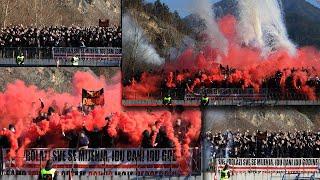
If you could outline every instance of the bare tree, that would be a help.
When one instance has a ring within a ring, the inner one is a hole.
[[[0,0],[0,7],[1,5],[0,14],[0,20],[3,27],[6,27],[7,25],[8,18],[10,14],[11,14],[13,10],[15,10],[18,4],[18,0]]]
[[[80,25],[98,25],[98,19],[102,19],[107,18],[111,20],[111,22],[119,24],[120,20],[120,3],[117,1],[111,1],[111,5],[107,6],[105,0],[98,0],[94,3],[89,5],[84,6],[86,14],[82,14],[79,10],[79,0],[14,0],[0,0],[0,22],[3,27],[7,26],[9,24],[13,24],[34,25],[38,26],[49,25],[65,25],[69,26],[73,24]],[[110,8],[116,8],[118,11],[110,11]],[[83,3],[85,1],[80,1]],[[117,18],[113,17],[117,16]]]
[[[137,70],[145,70],[149,69],[153,66],[147,63],[146,63],[145,59],[149,59],[148,48],[142,44],[146,44],[145,40],[144,33],[140,27],[138,27],[135,18],[130,18],[130,20],[123,20],[123,23],[131,23],[129,24],[124,24],[124,28],[126,29],[126,34],[123,35],[124,39],[123,40],[123,50],[124,48],[123,57],[123,68],[124,74],[128,76],[132,76]]]

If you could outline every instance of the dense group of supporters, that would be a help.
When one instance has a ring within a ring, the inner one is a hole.
[[[124,78],[123,83],[124,86],[128,86],[145,82],[145,79],[149,77],[159,77],[161,80],[158,87],[162,94],[169,94],[176,96],[175,98],[183,98],[186,93],[191,93],[202,92],[203,90],[215,88],[230,88],[246,90],[247,89],[252,89],[256,92],[262,92],[261,89],[269,89],[271,93],[267,94],[272,98],[309,98],[313,98],[320,94],[320,78],[317,72],[314,68],[288,68],[279,70],[266,77],[259,83],[252,80],[249,75],[244,72],[228,66],[218,65],[216,67],[209,70],[190,70],[186,69],[173,71],[157,70],[151,70],[147,72],[137,72]],[[313,94],[308,94],[305,92],[310,92],[313,91]],[[311,90],[306,90],[306,87]]]
[[[206,133],[206,139],[208,143],[210,143],[211,150],[211,154],[213,158],[222,158],[226,157],[235,158],[320,158],[320,132],[305,131],[283,132],[282,131],[276,132],[265,132],[257,131],[251,132],[247,131],[243,133],[239,131],[234,132],[228,131],[224,133],[212,133],[210,131]]]
[[[32,142],[27,147],[34,148],[59,147],[78,148],[108,148],[117,147],[120,145],[130,145],[128,134],[124,133],[120,128],[118,134],[115,138],[109,135],[108,129],[113,116],[113,113],[105,117],[105,125],[99,128],[94,125],[93,130],[88,130],[84,121],[82,127],[78,127],[64,131],[60,130],[62,132],[50,132],[40,135]],[[30,117],[33,117],[33,123],[41,127],[41,121],[51,121],[52,117],[56,115],[60,116],[61,118],[66,117],[79,112],[86,116],[94,109],[92,107],[80,105],[76,107],[65,103],[64,107],[61,109],[57,106],[54,100],[47,110],[44,110],[45,104],[40,98],[39,108],[36,103],[33,104],[34,112],[30,113]],[[151,130],[145,130],[141,135],[140,147],[145,148],[173,148],[174,146],[172,142],[168,137],[166,130],[164,126],[159,126],[159,122],[155,122],[155,124],[149,126]],[[178,139],[180,143],[183,143],[186,134],[191,125],[178,118],[173,124],[174,132],[174,136]],[[10,124],[8,129],[4,127],[0,132],[0,148],[10,148],[11,146],[10,137],[6,131],[12,131],[9,133],[16,133],[16,125]],[[18,138],[18,144],[21,145],[24,140],[24,136],[23,135]],[[56,136],[57,142],[52,142],[52,136]]]
[[[108,27],[101,27],[95,26],[89,27],[69,26],[71,27],[63,26],[55,26],[33,27],[28,26],[26,27],[21,25],[19,26],[12,26],[1,29],[0,34],[0,47],[121,47],[121,32],[121,28],[116,26]]]

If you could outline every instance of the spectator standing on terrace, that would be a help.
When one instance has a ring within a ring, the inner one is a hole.
[[[191,125],[185,122],[185,121],[182,123],[181,119],[177,119],[175,125],[174,124],[174,129],[175,137],[177,137],[180,143],[184,143],[183,142],[185,138],[185,135],[188,131],[188,129],[190,126]]]
[[[48,110],[48,116],[50,111],[49,111],[51,108],[51,113],[49,114],[56,113],[60,115],[60,109],[58,105],[57,104],[56,100],[53,100]]]
[[[0,139],[0,148],[10,148],[10,144],[9,140],[7,136],[2,136],[1,134]]]
[[[66,139],[67,141],[68,139],[68,148],[77,148],[78,144],[78,141],[79,137],[77,132],[74,128],[73,130],[69,131],[65,133],[66,132],[62,132],[62,134]]]
[[[0,30],[0,43],[1,47],[108,47],[121,47],[121,27],[85,27],[71,26],[73,27],[59,26],[54,27],[52,26],[45,26],[40,28],[36,27],[10,26]]]
[[[102,144],[101,145],[102,148],[112,148],[114,145],[114,138],[110,136],[108,132],[109,124],[112,118],[112,114],[110,115],[105,118],[106,122],[106,125],[102,128],[101,133]]]
[[[48,120],[47,121],[49,120],[48,114],[44,112],[40,112],[40,114],[34,119],[33,120],[34,123],[38,123],[44,120]]]
[[[13,133],[17,132],[16,131],[16,129],[14,125],[13,124],[9,124],[9,130]]]
[[[10,141],[8,136],[4,134],[8,134],[4,131],[6,131],[10,133],[15,133],[16,131],[15,126],[13,124],[9,124],[9,125],[8,129],[4,128],[2,130],[1,134],[2,134],[4,135],[0,135],[0,148],[10,148],[11,146]]]
[[[62,115],[66,115],[71,112],[72,108],[68,103],[65,103],[62,111]]]
[[[78,145],[79,150],[83,149],[87,149],[89,147],[89,143],[90,143],[89,139],[86,135],[84,131],[82,131],[81,133],[80,131]]]
[[[166,133],[165,129],[162,125],[162,127],[160,127],[159,131],[156,137],[155,144],[156,146],[154,147],[159,148],[172,148],[173,146],[172,142],[171,141],[168,137]]]
[[[279,100],[304,100],[313,99],[314,97],[319,98],[320,88],[320,81],[319,74],[312,68],[305,69],[305,68],[288,69],[288,68],[281,69],[260,80],[262,80],[260,84],[252,83],[245,75],[240,75],[244,77],[238,77],[237,73],[243,72],[241,70],[237,70],[227,66],[223,67],[221,64],[220,67],[213,67],[211,71],[206,70],[195,72],[186,70],[167,73],[155,70],[147,72],[139,71],[131,73],[125,74],[123,84],[125,86],[142,83],[141,80],[142,75],[146,73],[150,76],[159,76],[164,77],[158,82],[160,85],[158,91],[165,95],[168,93],[175,94],[175,99],[185,99],[185,92],[188,97],[202,92],[207,89],[209,90],[214,89],[217,91],[206,91],[210,93],[210,97],[216,97],[222,100],[230,98],[230,93],[236,95],[235,98],[239,98],[246,97],[244,98],[263,99],[266,95],[268,99]],[[303,83],[305,87],[310,87],[315,93],[306,93],[301,90]],[[306,82],[302,83],[302,80],[296,75],[302,73],[307,76]],[[265,88],[269,91],[264,91]],[[209,77],[215,77],[212,79]]]
[[[152,143],[150,134],[148,130],[145,130],[143,133],[141,145],[142,148],[152,148]]]
[[[228,153],[233,158],[320,158],[320,132],[302,131],[296,131],[292,133],[279,131],[280,132],[264,132],[256,131],[250,134],[249,131],[242,133],[239,131],[236,132],[229,132],[225,134],[221,133],[211,134],[213,133],[207,133],[208,139],[210,139],[212,146],[212,156],[215,158],[223,158],[228,157]]]
[[[89,148],[101,148],[103,145],[103,143],[108,143],[109,142],[104,142],[103,139],[104,137],[105,139],[105,132],[102,131],[107,129],[103,128],[101,131],[96,125],[93,129],[93,131],[88,131],[84,126],[83,129],[85,133],[88,137],[90,140]]]

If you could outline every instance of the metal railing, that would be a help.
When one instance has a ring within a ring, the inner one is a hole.
[[[203,94],[207,94],[209,98],[219,100],[219,99],[224,100],[230,98],[228,99],[251,100],[303,100],[308,101],[309,97],[305,94],[299,93],[292,89],[289,89],[282,91],[279,89],[265,88],[259,89],[257,92],[255,89],[251,88],[242,89],[240,88],[213,88],[211,89],[204,89],[191,93],[186,93],[186,94],[185,98],[190,99],[200,99]],[[320,92],[316,92],[316,97],[320,99]]]
[[[305,94],[294,92],[294,90],[286,90],[283,92],[277,89],[270,89],[264,88],[256,91],[252,88],[240,89],[242,88],[212,88],[208,89],[204,89],[192,92],[187,92],[186,90],[176,89],[172,89],[164,91],[160,90],[159,92],[151,93],[132,92],[128,92],[124,91],[123,94],[123,98],[130,100],[130,99],[135,100],[157,99],[161,99],[164,95],[169,93],[173,99],[180,100],[199,100],[205,93],[211,99],[221,100],[230,99],[237,99],[241,100],[245,99],[260,100],[266,99],[267,100],[309,100],[308,96]],[[316,92],[316,96],[319,100],[320,96],[320,92]]]
[[[121,48],[108,48],[110,47],[102,48],[67,48],[55,47],[53,48],[52,49],[52,53],[53,59],[65,60],[69,60],[74,56],[76,56],[84,60],[104,60],[117,59],[120,61],[122,56],[122,52]]]
[[[16,57],[22,53],[24,54],[25,59],[52,59],[52,48],[43,48],[29,47],[31,48],[25,47],[18,48],[12,47],[2,47],[4,48],[0,48],[0,64],[3,58],[4,59],[16,59]]]
[[[124,90],[122,95],[123,99],[132,100],[150,100],[148,99],[155,100],[162,100],[163,96],[169,93],[172,98],[176,100],[184,100],[186,92],[185,89],[170,89],[170,90],[163,91],[165,90],[159,90],[161,91],[151,93],[147,92],[146,93],[142,92],[127,92]]]
[[[38,47],[31,48],[17,47],[19,48],[11,47],[4,47],[0,49],[0,66],[17,66],[16,61],[17,56],[23,53],[24,57],[24,66],[73,66],[71,60],[73,56],[77,56],[79,58],[79,62],[78,66],[109,66],[118,67],[121,65],[122,55],[122,49],[120,48],[107,47],[95,48],[82,48],[64,47],[42,48],[36,48]]]
[[[252,88],[243,89],[239,88],[211,88],[209,89],[203,89],[197,90],[191,93],[180,89],[173,89],[165,91],[161,90],[155,93],[151,93],[129,92],[123,91],[123,105],[141,105],[145,104],[162,105],[162,99],[164,95],[170,93],[174,104],[179,105],[185,105],[198,106],[201,98],[206,93],[210,101],[209,105],[237,105],[241,106],[246,105],[250,105],[254,106],[261,105],[320,105],[320,92],[315,92],[316,99],[312,100],[305,94],[299,93],[292,90],[288,90],[282,91],[278,89],[270,89],[264,88],[256,91]]]

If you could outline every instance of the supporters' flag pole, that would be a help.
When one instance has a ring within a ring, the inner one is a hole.
[[[68,180],[72,180],[72,174],[71,176],[72,171],[71,173],[70,171]]]
[[[104,164],[104,174],[106,174],[106,157],[103,158]],[[108,154],[107,155],[108,157]]]
[[[135,171],[136,169],[136,179],[138,180],[138,168],[137,155],[135,158],[136,167]],[[141,148],[143,152],[144,154],[144,152],[143,148],[140,147],[140,152],[141,150]]]
[[[72,167],[70,172],[69,170],[69,175],[68,180],[72,180],[73,179],[72,176],[73,171],[74,167],[74,159],[72,156]]]
[[[42,157],[40,155],[39,160],[40,165],[39,168],[39,177],[41,177],[42,178],[41,174],[42,166]],[[49,157],[50,157],[50,156],[49,155]]]
[[[40,170],[38,171],[41,171],[42,167],[42,157],[40,157],[40,168],[39,166]]]

